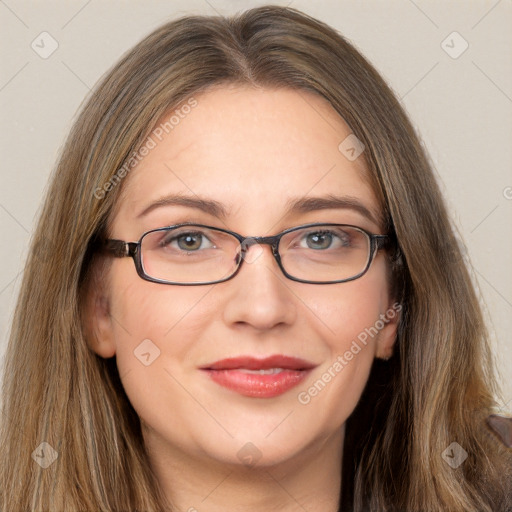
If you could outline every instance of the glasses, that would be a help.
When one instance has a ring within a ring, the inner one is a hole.
[[[390,236],[372,234],[357,226],[338,224],[308,224],[288,229],[274,236],[246,237],[232,231],[200,224],[178,224],[145,232],[137,243],[111,239],[104,241],[103,248],[116,257],[132,257],[138,274],[142,279],[157,283],[179,285],[203,285],[224,282],[234,277],[240,269],[243,261],[252,262],[262,251],[261,245],[270,245],[274,257],[284,275],[294,281],[313,284],[330,284],[346,282],[359,278],[367,272],[378,250],[385,248],[389,244]],[[258,247],[254,249],[253,258],[249,257],[248,251],[253,245]]]

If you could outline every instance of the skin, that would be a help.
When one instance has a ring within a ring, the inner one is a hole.
[[[341,284],[317,285],[294,282],[283,276],[268,246],[254,247],[253,262],[244,262],[238,274],[229,281],[215,285],[182,287],[146,282],[137,275],[132,258],[113,258],[108,271],[108,285],[96,285],[90,315],[93,332],[91,348],[102,357],[116,356],[121,379],[130,400],[141,419],[150,460],[167,498],[182,511],[336,511],[340,494],[341,464],[345,424],[362,394],[374,357],[390,357],[396,334],[396,317],[381,329],[308,404],[301,404],[296,395],[312,386],[350,346],[363,330],[373,325],[395,303],[389,295],[387,260],[380,250],[364,277]],[[138,164],[123,184],[123,194],[111,226],[111,237],[134,242],[147,230],[185,221],[202,223],[229,229],[247,236],[272,235],[290,227],[312,222],[352,223],[378,235],[384,227],[353,209],[328,209],[285,215],[286,201],[295,198],[346,195],[356,198],[378,218],[379,204],[365,177],[364,155],[350,162],[337,147],[352,132],[326,100],[306,91],[257,89],[237,86],[223,86],[195,96],[199,104]],[[303,358],[318,365],[300,386],[274,398],[250,398],[219,386],[197,368],[218,360],[243,354],[258,356],[284,354]],[[222,220],[192,207],[171,205],[156,208],[143,217],[137,217],[149,204],[168,194],[182,193],[222,202],[228,213]],[[147,338],[160,349],[160,355],[147,367],[134,356],[134,350]],[[256,464],[247,466],[237,454],[242,448],[255,456]]]

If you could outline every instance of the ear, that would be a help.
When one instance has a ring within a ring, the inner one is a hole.
[[[400,303],[396,302],[390,305],[386,311],[380,315],[380,319],[385,325],[380,329],[376,344],[376,349],[375,356],[378,358],[388,360],[393,354],[393,350],[397,335],[397,330],[401,314],[402,306]]]
[[[84,316],[83,321],[86,339],[89,347],[98,355],[104,358],[109,358],[115,355],[116,349],[112,319],[110,312],[110,300],[105,290],[104,279],[100,279],[99,265],[95,265],[86,288],[83,314]]]

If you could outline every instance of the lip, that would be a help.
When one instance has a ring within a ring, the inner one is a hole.
[[[317,365],[303,359],[282,355],[273,355],[263,358],[259,358],[251,356],[242,356],[220,360],[200,368],[217,384],[245,396],[261,398],[271,398],[281,395],[299,384]],[[276,373],[260,374],[251,372],[273,369],[280,369]]]

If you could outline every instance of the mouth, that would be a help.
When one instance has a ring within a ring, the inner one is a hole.
[[[303,359],[281,355],[275,355],[264,358],[257,358],[250,356],[243,356],[221,360],[201,368],[214,382],[221,386],[244,396],[260,398],[271,398],[281,395],[299,384],[317,365]]]

